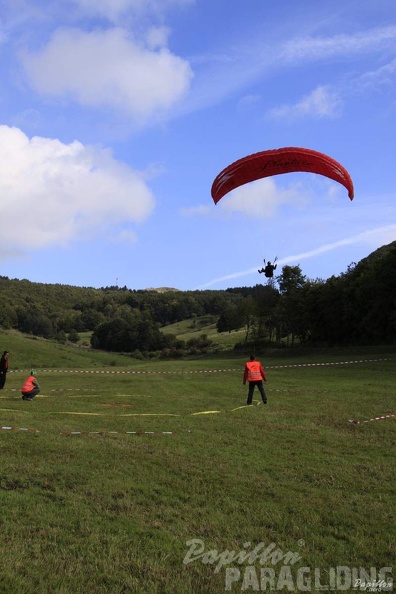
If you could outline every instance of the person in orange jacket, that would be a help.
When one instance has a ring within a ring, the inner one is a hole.
[[[244,373],[243,378],[243,385],[245,385],[248,380],[249,387],[247,399],[247,405],[251,405],[252,403],[254,388],[257,386],[262,398],[263,403],[266,404],[267,402],[267,397],[263,385],[263,381],[267,382],[266,372],[262,365],[260,361],[256,360],[255,356],[251,355],[249,361],[245,365]]]
[[[25,381],[21,388],[22,399],[30,401],[40,392],[40,388],[36,378],[36,370],[31,370],[29,377]]]

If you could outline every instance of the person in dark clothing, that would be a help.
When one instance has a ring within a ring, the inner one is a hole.
[[[9,353],[8,351],[4,351],[1,357],[0,362],[0,389],[3,389],[6,382],[6,377],[8,370],[8,357]]]
[[[254,388],[257,386],[262,398],[263,403],[266,404],[267,402],[267,397],[263,385],[263,381],[267,382],[266,372],[261,363],[261,362],[256,360],[254,355],[251,355],[249,361],[245,365],[244,373],[243,378],[243,385],[245,385],[247,380],[249,387],[247,399],[247,406],[252,404]]]
[[[276,264],[272,264],[269,260],[265,267],[257,271],[260,273],[260,274],[264,272],[266,277],[268,278],[272,278],[273,276],[274,271],[277,267],[277,265]],[[265,264],[265,259],[264,262]]]

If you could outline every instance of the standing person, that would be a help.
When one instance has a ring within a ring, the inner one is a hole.
[[[40,392],[40,388],[36,378],[36,370],[31,370],[29,377],[25,381],[21,388],[22,399],[30,401]]]
[[[249,361],[245,365],[243,380],[243,385],[245,385],[248,380],[249,386],[247,401],[247,405],[252,405],[253,393],[256,385],[260,392],[262,399],[263,403],[266,404],[267,400],[266,394],[263,387],[263,381],[266,382],[267,380],[266,374],[261,362],[256,360],[254,355],[251,355]]]
[[[3,389],[6,382],[6,376],[8,369],[8,357],[9,353],[8,351],[4,351],[2,357],[1,355],[0,364],[0,389]]]

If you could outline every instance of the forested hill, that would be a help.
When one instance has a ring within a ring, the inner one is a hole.
[[[396,241],[375,251],[357,264],[350,265],[345,273],[325,280],[307,279],[299,266],[284,266],[280,274],[266,285],[258,284],[253,287],[241,287],[218,291],[183,291],[168,288],[143,290],[113,287],[99,289],[53,284],[44,284],[0,277],[0,329],[16,329],[26,333],[61,340],[78,340],[78,333],[92,330],[92,345],[97,348],[124,352],[168,350],[173,353],[184,346],[177,343],[176,337],[161,332],[160,328],[187,319],[196,319],[206,315],[216,325],[219,332],[230,332],[241,328],[245,328],[245,343],[264,344],[285,342],[291,345],[294,341],[327,344],[357,344],[394,343],[396,338]]]
[[[23,332],[50,338],[64,338],[64,334],[93,330],[105,322],[120,319],[130,322],[143,317],[147,323],[152,320],[156,326],[164,326],[183,320],[211,314],[216,319],[226,306],[237,301],[239,297],[224,291],[182,291],[170,288],[139,290],[133,290],[126,287],[119,288],[114,286],[98,289],[87,287],[79,287],[57,284],[45,284],[8,278],[3,276],[0,280],[0,328],[8,329],[15,328]]]

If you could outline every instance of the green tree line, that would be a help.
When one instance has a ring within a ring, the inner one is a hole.
[[[10,279],[3,276],[0,280],[0,329],[15,329],[28,334],[61,341],[78,341],[80,332],[92,331],[91,343],[94,348],[119,352],[142,352],[163,350],[170,354],[175,354],[187,346],[190,351],[207,349],[209,345],[205,338],[193,339],[186,346],[177,340],[175,336],[162,333],[159,328],[188,319],[193,320],[202,316],[212,316],[214,322],[225,306],[240,300],[239,296],[220,291],[188,291],[168,290],[161,292],[154,290],[133,290],[126,287],[105,287],[100,289],[54,284],[35,283],[27,280]]]
[[[217,326],[219,332],[230,331],[244,327],[246,332],[245,343],[257,344],[271,342],[293,344],[297,341],[304,343],[327,346],[340,345],[387,344],[396,342],[396,241],[377,250],[357,264],[351,264],[345,273],[338,276],[333,276],[325,281],[320,279],[310,280],[304,276],[299,266],[284,266],[280,275],[276,277],[276,283],[270,281],[267,286],[258,285],[252,288],[247,287],[227,290],[235,293],[243,295],[243,302],[226,308],[218,319]]]
[[[114,287],[95,288],[41,283],[0,277],[0,328],[7,329],[13,328],[25,333],[63,341],[78,341],[80,332],[92,331],[91,343],[94,348],[119,352],[147,352],[160,351],[167,356],[176,356],[188,352],[207,352],[211,345],[204,335],[185,344],[173,335],[161,332],[161,328],[180,321],[208,316],[215,322],[220,333],[245,328],[245,338],[240,348],[250,345],[310,343],[328,345],[378,344],[395,342],[396,332],[396,241],[377,250],[357,264],[350,265],[345,273],[325,280],[306,278],[299,266],[283,266],[280,276],[253,287],[238,287],[225,290],[183,291],[172,289],[161,292],[154,290],[136,290]]]

